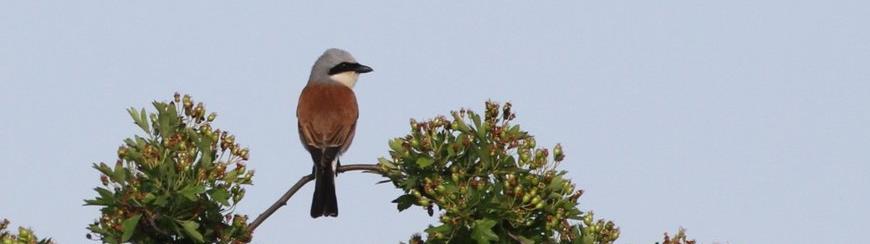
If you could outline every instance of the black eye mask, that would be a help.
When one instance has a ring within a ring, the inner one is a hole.
[[[345,62],[343,62],[335,66],[330,69],[328,74],[331,75],[349,71],[353,71],[357,73],[367,73],[373,71],[373,69],[367,66],[357,63]]]

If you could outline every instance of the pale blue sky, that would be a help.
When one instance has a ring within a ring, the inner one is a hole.
[[[371,163],[387,152],[387,139],[405,134],[409,117],[426,118],[464,106],[480,110],[484,100],[513,101],[522,127],[535,134],[543,146],[562,142],[568,154],[564,167],[586,192],[580,206],[617,223],[623,231],[619,243],[651,243],[682,226],[703,243],[850,243],[865,241],[870,199],[870,5],[865,1],[683,1],[575,1],[568,3],[537,1],[462,2],[358,1],[293,4],[277,1],[250,3],[246,1],[6,1],[0,4],[0,85],[0,215],[65,243],[85,243],[85,226],[99,215],[96,207],[81,207],[82,200],[96,195],[91,189],[100,183],[91,162],[112,161],[120,141],[138,131],[123,110],[129,106],[146,107],[153,99],[167,99],[176,91],[190,93],[220,115],[216,126],[235,132],[239,142],[252,148],[249,166],[258,172],[238,212],[257,216],[302,175],[310,172],[310,159],[299,144],[295,127],[295,101],[307,78],[311,64],[325,48],[344,47],[376,71],[362,77],[356,89],[361,111],[355,143],[342,161]],[[313,220],[307,215],[312,187],[308,186],[264,224],[255,235],[255,243],[396,243],[436,221],[417,208],[397,214],[391,200],[400,193],[388,185],[372,185],[380,178],[365,174],[344,174],[337,179],[341,217]]]

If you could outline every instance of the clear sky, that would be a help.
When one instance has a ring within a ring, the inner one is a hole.
[[[310,173],[311,160],[298,141],[295,117],[296,99],[317,56],[329,47],[345,48],[376,71],[362,77],[356,88],[361,112],[354,144],[342,160],[346,163],[372,163],[387,152],[387,139],[406,134],[408,118],[428,118],[463,106],[480,110],[485,100],[512,101],[520,123],[544,145],[563,144],[568,156],[563,166],[586,192],[580,206],[617,223],[623,231],[619,243],[651,243],[682,226],[701,243],[851,243],[867,240],[870,199],[870,9],[867,1],[681,1],[454,1],[400,1],[289,3],[274,1],[6,1],[0,4],[0,182],[0,215],[65,243],[85,243],[86,225],[99,216],[96,207],[82,207],[82,199],[92,198],[100,177],[89,165],[97,161],[114,162],[116,147],[137,131],[124,108],[149,106],[153,99],[169,99],[174,91],[189,93],[220,115],[215,126],[234,132],[239,142],[252,148],[249,166],[258,172],[238,212],[256,216],[302,175]],[[390,201],[400,193],[389,185],[373,185],[380,178],[354,172],[337,178],[341,217],[312,220],[308,215],[312,185],[308,186],[257,230],[255,243],[396,243],[436,221],[416,207],[398,214]]]

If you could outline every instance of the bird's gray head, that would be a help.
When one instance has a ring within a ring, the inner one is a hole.
[[[327,50],[318,58],[313,67],[310,75],[309,82],[337,82],[352,88],[355,84],[360,73],[367,73],[374,70],[367,66],[358,63],[350,53],[344,50],[333,48]]]

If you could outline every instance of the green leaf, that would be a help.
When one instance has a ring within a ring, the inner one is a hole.
[[[471,235],[472,239],[477,240],[477,244],[487,244],[491,241],[495,241],[499,240],[498,236],[492,231],[492,227],[496,226],[496,221],[491,219],[481,219],[475,221],[473,227]]]
[[[238,177],[239,171],[237,170],[232,170],[228,172],[227,171],[223,178],[224,181],[228,183],[231,183],[235,181]]]
[[[126,110],[134,121],[134,123],[138,125],[140,122],[140,117],[138,112],[139,111],[132,107],[131,107]]]
[[[554,176],[551,181],[547,187],[550,191],[558,191],[562,189],[562,186],[564,181],[562,177],[558,175],[556,176]]]
[[[468,114],[469,116],[472,120],[474,124],[475,128],[476,128],[479,130],[481,126],[481,119],[479,115],[473,112],[469,112]]]
[[[96,164],[95,162],[92,167],[96,169],[105,175],[109,176],[113,175],[113,170],[106,164],[101,162],[100,164]]]
[[[192,201],[194,201],[197,199],[197,195],[204,192],[205,191],[205,187],[201,185],[196,185],[192,186],[187,186],[178,193]]]
[[[145,132],[150,134],[150,129],[148,121],[147,114],[144,108],[142,108],[140,114],[140,118],[141,124],[139,124],[140,128],[142,128]]]
[[[400,152],[398,153],[404,152],[404,148],[402,146],[402,139],[400,138],[395,138],[389,141],[389,145],[390,149],[396,152]]]
[[[113,171],[111,175],[112,179],[117,182],[122,182],[126,180],[126,171],[122,164],[116,164]]]
[[[211,191],[210,191],[209,195],[211,196],[213,200],[225,206],[226,206],[230,205],[228,201],[229,195],[228,191],[222,188],[218,188]]]
[[[130,115],[132,119],[136,122],[138,122],[139,118],[138,111],[133,107],[131,107],[127,109],[127,111]]]
[[[478,152],[478,154],[480,158],[480,161],[484,167],[484,169],[490,168],[493,163],[492,158],[489,153],[492,147],[490,144],[486,144],[482,142],[480,143],[482,144]]]
[[[125,138],[127,139],[124,139],[125,144],[129,147],[134,148],[138,147],[137,146],[136,141],[134,141],[134,140],[130,138]]]
[[[152,104],[154,106],[158,113],[162,112],[164,111],[167,104],[166,104],[162,102],[157,101],[153,101]]]
[[[122,242],[126,242],[127,241],[131,238],[134,233],[134,231],[139,221],[142,216],[142,214],[138,214],[128,218],[122,222],[123,230],[122,238]]]
[[[175,106],[171,106],[160,102],[153,103],[158,110],[158,115],[157,123],[159,127],[159,134],[165,138],[169,138],[173,136],[176,128],[178,124],[178,115]]]
[[[382,164],[387,164],[392,165],[390,160],[387,159],[383,157],[379,157],[378,160],[379,163]]]
[[[511,126],[509,130],[508,130],[511,135],[518,136],[520,131],[520,125],[519,124]]]
[[[469,128],[465,122],[463,118],[460,117],[459,113],[453,113],[454,121],[458,128],[457,129],[461,132],[465,132],[469,131]]]
[[[136,135],[134,135],[135,140],[136,144],[136,148],[140,148],[140,149],[144,148],[145,145],[148,144],[148,141],[144,138],[140,136]]]
[[[95,189],[99,194],[101,199],[102,198],[108,201],[113,201],[114,197],[113,193],[107,189],[100,187],[95,188]]]
[[[441,233],[442,236],[448,236],[450,235],[452,231],[452,227],[450,225],[446,224],[441,224],[443,225],[435,226],[431,226],[424,231],[430,236],[430,237],[434,235],[434,233]]]
[[[394,164],[390,161],[382,157],[381,157],[379,158],[378,159],[378,164],[386,166],[386,168],[390,169],[395,168],[395,164]]]
[[[433,161],[431,158],[425,157],[421,157],[417,159],[416,164],[421,168],[426,168],[431,165],[432,165]]]
[[[483,123],[478,126],[477,134],[479,138],[483,139],[486,138],[487,132],[488,134],[490,129],[490,125],[489,123],[484,121]]]
[[[150,133],[148,125],[147,114],[143,108],[141,112],[136,110],[136,109],[132,107],[126,110],[128,111],[128,112],[134,121],[134,123],[142,129],[147,133]]]
[[[583,235],[580,229],[579,225],[574,225],[571,229],[572,234],[576,237],[570,242],[573,244],[583,244]]]
[[[142,201],[147,204],[148,204],[152,202],[156,199],[156,197],[152,192],[151,194],[150,192],[146,194]]]
[[[168,197],[169,196],[163,195],[158,197],[154,200],[154,204],[160,207],[165,207],[168,203]]]
[[[99,197],[95,199],[88,199],[84,200],[85,202],[84,206],[107,206],[111,204],[113,202],[106,199]]]
[[[200,151],[201,157],[201,161],[200,159],[201,164],[207,167],[211,167],[214,155],[214,153],[211,147],[212,146],[212,142],[210,138],[206,136],[200,136],[197,134],[192,134],[199,139],[195,140],[198,148]]]
[[[391,202],[396,203],[397,203],[397,205],[398,211],[402,211],[408,208],[413,205],[414,202],[416,201],[414,196],[406,194],[401,196],[400,196]]]
[[[204,240],[202,234],[197,230],[199,226],[199,224],[193,221],[183,221],[179,223],[182,225],[182,226],[185,232],[188,236],[192,238],[196,241],[200,243],[204,242]]]

